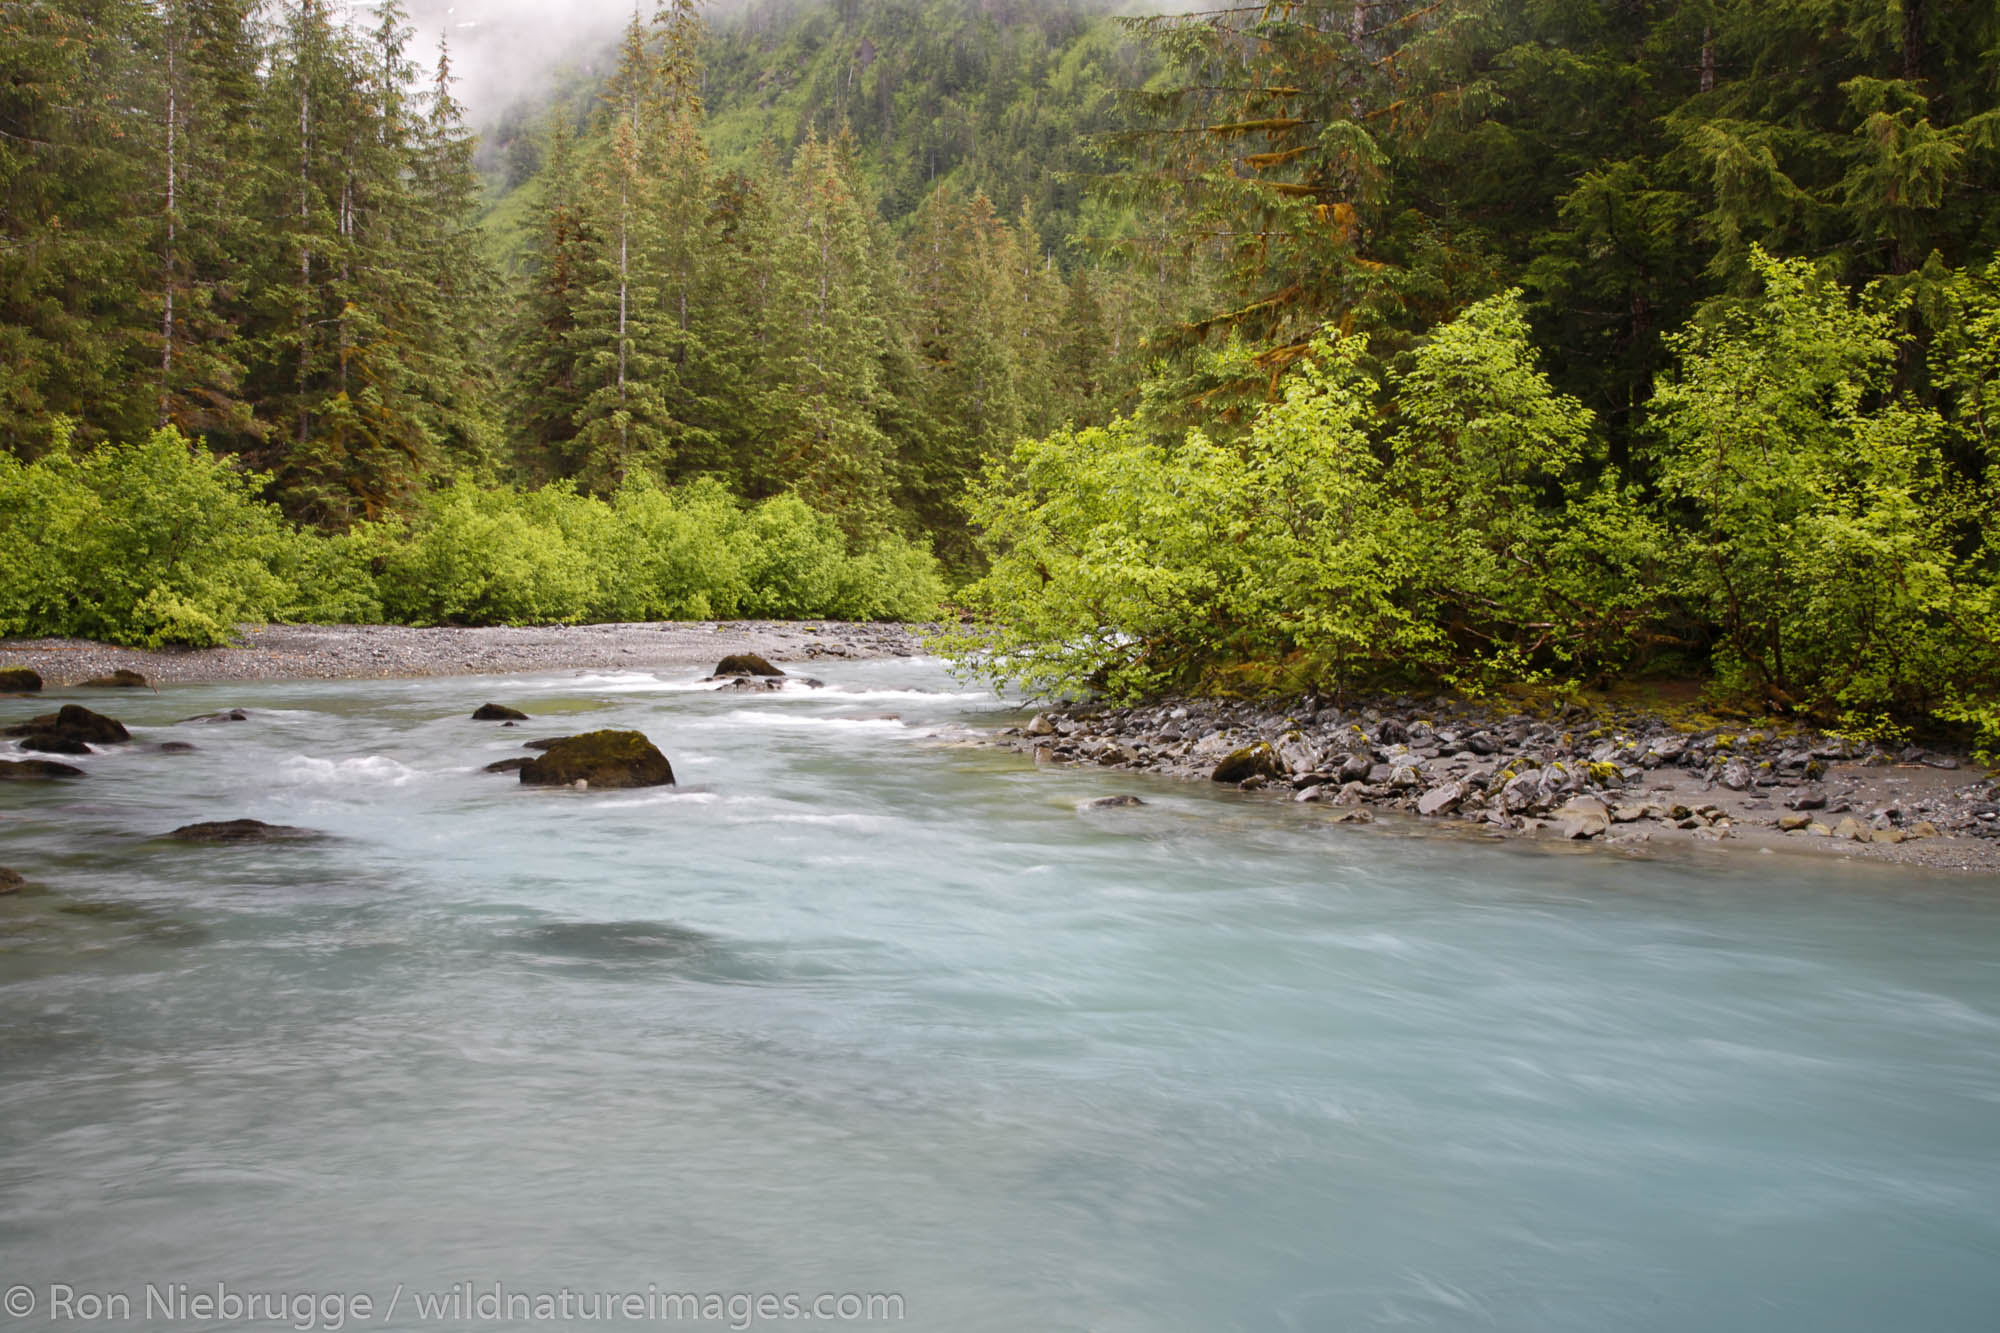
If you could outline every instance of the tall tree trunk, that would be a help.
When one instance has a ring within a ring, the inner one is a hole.
[[[307,233],[310,225],[310,92],[304,73],[301,69],[299,112],[300,140],[300,180],[299,213],[301,221],[300,256],[300,308],[298,334],[297,390],[298,394],[296,440],[302,451],[309,439],[309,418],[307,396],[310,372],[311,292],[312,251]]]
[[[1925,78],[1925,60],[1926,0],[1902,0],[1902,17],[1903,79],[1913,82],[1922,82]]]
[[[177,214],[178,197],[179,37],[170,17],[166,43],[166,185],[165,242],[163,258],[163,290],[162,349],[157,414],[159,427],[167,426],[169,420],[175,331],[175,291],[178,241]]]

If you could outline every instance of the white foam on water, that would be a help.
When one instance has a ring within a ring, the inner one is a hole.
[[[883,687],[879,688],[828,686],[812,692],[817,695],[858,700],[912,700],[946,702],[972,700],[998,701],[991,691],[982,690],[953,692]]]
[[[909,732],[920,734],[919,730],[899,719],[881,718],[850,718],[771,711],[735,710],[723,716],[721,721],[768,727],[811,730],[815,729],[854,730],[885,732]]]
[[[387,756],[372,755],[363,757],[335,760],[306,756],[295,756],[279,763],[273,779],[281,785],[302,786],[403,786],[423,776],[421,771]]]
[[[686,792],[667,789],[649,791],[642,795],[631,795],[598,801],[596,806],[603,809],[619,809],[674,805],[705,805],[722,803],[725,798],[714,792]]]

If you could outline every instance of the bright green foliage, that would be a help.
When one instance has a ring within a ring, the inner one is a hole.
[[[855,549],[833,516],[812,509],[794,495],[777,496],[745,511],[713,481],[666,492],[642,476],[629,481],[608,503],[558,484],[530,491],[480,489],[464,482],[431,496],[406,526],[379,526],[368,534],[377,556],[381,605],[393,620],[423,624],[501,624],[610,622],[739,615],[779,618],[924,618],[934,613],[943,590],[930,555],[892,537]]]
[[[1902,336],[1893,309],[1862,303],[1809,264],[1757,255],[1763,294],[1671,340],[1682,366],[1653,396],[1657,509],[1606,463],[1588,411],[1553,390],[1538,366],[1517,293],[1477,303],[1422,341],[1384,385],[1371,378],[1361,338],[1322,339],[1229,445],[1195,432],[1168,443],[1140,420],[1023,443],[975,488],[973,505],[993,566],[970,596],[996,623],[955,646],[980,671],[1047,689],[1094,689],[1121,696],[1239,679],[1338,689],[1411,677],[1469,685],[1527,676],[1578,679],[1632,665],[1660,647],[1712,662],[1725,682],[1764,693],[1773,703],[1872,728],[1944,719],[1992,731],[2000,665],[2000,499],[1991,464],[1952,465],[1947,418],[1892,392]],[[1993,353],[1977,336],[1949,345],[1944,359],[1963,438],[1979,439]],[[1950,285],[1967,330],[1990,328],[2000,304],[1985,278],[1960,274]]]
[[[1195,431],[1176,443],[1160,441],[1134,419],[1022,443],[975,488],[972,507],[994,563],[967,596],[996,618],[994,635],[961,642],[957,648],[991,675],[1041,688],[1087,685],[1121,697],[1212,682],[1213,671],[1247,661],[1304,655],[1299,674],[1344,683],[1426,660],[1435,635],[1408,612],[1415,570],[1409,532],[1390,503],[1366,431],[1372,388],[1356,367],[1366,347],[1359,339],[1320,345],[1318,362],[1301,367],[1239,446],[1219,446]]]
[[[1603,460],[1592,437],[1593,415],[1574,399],[1555,393],[1540,368],[1517,290],[1474,304],[1455,320],[1434,330],[1413,353],[1409,370],[1393,378],[1395,410],[1391,488],[1412,508],[1423,583],[1443,631],[1463,658],[1494,657],[1518,672],[1550,660],[1558,664],[1614,659],[1631,648],[1631,629],[1645,613],[1649,557],[1658,551],[1659,537]]]
[[[1975,495],[1947,469],[1941,447],[1946,423],[1935,413],[1888,396],[1901,340],[1891,312],[1856,306],[1848,292],[1803,261],[1777,262],[1757,253],[1752,259],[1767,288],[1762,299],[1673,339],[1682,371],[1661,383],[1652,400],[1663,493],[1686,532],[1679,589],[1717,629],[1717,665],[1727,674],[1780,700],[1832,705],[1861,718],[1922,710],[2000,665],[2000,653],[1965,632],[1992,619],[1992,576],[1957,556],[1983,515]]]
[[[463,482],[427,498],[402,539],[390,534],[380,561],[383,608],[394,621],[418,624],[485,624],[574,623],[583,620],[598,591],[597,576],[582,550],[571,543],[556,520],[560,502],[532,505],[520,493],[482,490]]]
[[[273,570],[288,562],[296,537],[274,507],[256,498],[265,479],[240,473],[168,428],[140,443],[77,451],[60,431],[54,448],[30,465],[0,454],[0,526],[8,535],[0,556],[0,634],[68,634],[153,647],[168,643],[211,645],[225,643],[237,622],[269,618],[292,599],[293,588]]]

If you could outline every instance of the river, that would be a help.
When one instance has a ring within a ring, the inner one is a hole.
[[[28,1293],[0,1328],[83,1327],[93,1297],[145,1328],[286,1327],[146,1311],[148,1288],[340,1296],[346,1327],[583,1327],[461,1297],[620,1293],[651,1303],[633,1327],[773,1327],[783,1299],[895,1297],[852,1326],[949,1331],[1353,1330],[1990,1330],[2000,1307],[2000,897],[1992,880],[1748,855],[1656,862],[1443,835],[1391,820],[1358,828],[1274,799],[1097,770],[1048,770],[953,738],[1016,713],[919,658],[814,666],[827,690],[717,695],[681,672],[197,686],[86,699],[134,727],[135,745],[89,758],[82,782],[0,785],[0,859],[47,887],[0,901],[0,1276]],[[649,792],[538,791],[477,770],[534,737],[602,727],[643,729],[670,757],[682,785]],[[295,846],[187,847],[156,836],[187,822],[244,816],[332,834]],[[667,1317],[665,1293],[733,1299],[716,1322]],[[488,699],[535,715],[513,730],[467,720]],[[1144,806],[1079,812],[1079,801],[1123,792]],[[247,723],[169,725],[237,705]],[[0,722],[52,706],[8,700]]]

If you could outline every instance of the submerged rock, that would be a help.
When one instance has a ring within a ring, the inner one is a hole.
[[[733,676],[781,677],[786,674],[760,655],[753,653],[742,653],[727,656],[719,662],[713,673],[714,678]]]
[[[0,895],[17,893],[25,887],[26,881],[22,875],[8,867],[0,867]]]
[[[1141,806],[1145,804],[1141,799],[1130,795],[1114,795],[1090,799],[1078,803],[1077,808],[1080,812],[1088,811]]]
[[[471,716],[471,720],[480,721],[520,721],[529,720],[529,715],[513,708],[493,703],[488,703],[479,707]]]
[[[43,680],[35,670],[24,668],[0,669],[0,693],[31,693],[40,692],[43,688]]]
[[[160,753],[175,754],[196,752],[197,747],[190,743],[179,741],[168,741],[160,744],[157,748]]]
[[[79,688],[102,688],[111,689],[150,688],[149,680],[142,674],[133,670],[120,668],[106,675],[97,677],[81,682]]]
[[[518,772],[534,761],[528,757],[512,757],[493,762],[483,767],[482,771],[486,773],[502,774]]]
[[[314,830],[292,826],[279,826],[252,819],[239,819],[226,821],[205,822],[181,826],[165,836],[178,841],[205,843],[233,843],[295,841],[317,839],[325,836]]]
[[[28,734],[19,743],[24,751],[81,756],[93,753],[89,745],[82,741],[62,734],[37,732]]]
[[[181,724],[209,724],[249,721],[249,713],[240,707],[184,719]]]
[[[59,762],[44,760],[0,761],[0,781],[32,781],[77,778],[85,776],[84,770]]]
[[[524,748],[537,751],[545,751],[570,739],[574,739],[573,735],[532,740],[524,743]]]
[[[611,789],[671,785],[676,781],[668,760],[643,734],[635,731],[602,730],[562,739],[550,745],[541,756],[520,769],[521,783],[532,786],[567,786],[582,782],[591,787]]]

